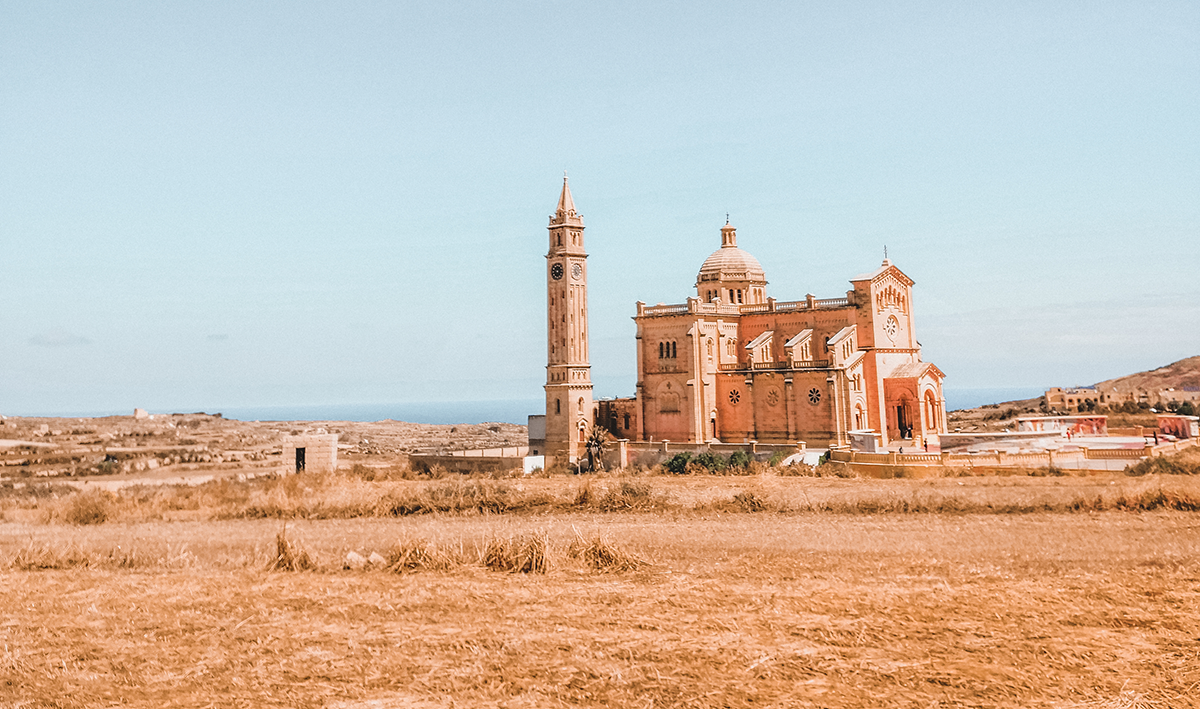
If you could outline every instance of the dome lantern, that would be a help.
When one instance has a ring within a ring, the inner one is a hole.
[[[706,259],[700,269],[696,283],[697,293],[703,302],[711,302],[718,299],[724,304],[753,304],[766,302],[765,287],[767,283],[764,271],[757,259],[749,253],[739,248],[736,241],[736,230],[727,220],[726,224],[721,228],[721,246]]]

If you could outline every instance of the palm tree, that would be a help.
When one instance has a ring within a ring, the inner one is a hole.
[[[604,447],[607,442],[607,431],[601,426],[593,425],[590,430],[585,440],[585,445],[587,452],[589,465],[589,469],[594,471],[599,469],[602,464],[602,455]]]

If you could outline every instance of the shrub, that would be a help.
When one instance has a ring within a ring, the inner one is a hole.
[[[776,467],[777,474],[781,476],[796,477],[812,477],[816,475],[815,468],[802,462],[798,462],[789,465]]]
[[[113,475],[121,472],[121,463],[115,459],[106,459],[95,466],[95,475]]]
[[[63,511],[63,517],[66,522],[79,525],[101,524],[112,516],[115,497],[111,492],[95,489],[85,492],[80,492],[69,498]]]
[[[744,469],[748,468],[750,464],[753,460],[753,456],[747,451],[740,450],[732,453],[729,459],[729,466],[732,468],[740,468]]]
[[[681,452],[676,454],[664,463],[665,468],[669,473],[680,475],[686,473],[688,464],[692,457],[690,453],[686,452]]]
[[[765,503],[752,491],[742,491],[735,495],[733,499],[734,504],[743,511],[750,512],[758,512],[764,510],[766,507]]]
[[[696,465],[710,472],[718,472],[726,469],[729,465],[728,460],[719,454],[707,451],[698,455],[694,461]]]
[[[1143,476],[1149,474],[1189,475],[1200,474],[1200,464],[1189,462],[1179,455],[1170,456],[1154,456],[1142,459],[1125,470],[1127,476]]]

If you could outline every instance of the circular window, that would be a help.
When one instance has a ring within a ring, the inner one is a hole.
[[[890,340],[895,340],[899,327],[898,319],[894,315],[890,315],[884,324],[883,328],[885,333]]]
[[[776,389],[770,389],[768,392],[766,397],[768,405],[775,406],[779,403],[780,397],[779,391]]]
[[[819,388],[813,387],[808,391],[808,397],[810,404],[815,405],[819,404],[821,397],[821,392]]]
[[[729,392],[728,397],[731,404],[738,404],[741,398],[739,390],[734,389]]]

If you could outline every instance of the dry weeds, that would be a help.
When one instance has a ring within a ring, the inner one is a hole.
[[[505,481],[456,477],[429,481],[368,481],[356,476],[311,475],[239,481],[221,480],[198,486],[127,488],[115,493],[99,490],[81,492],[33,485],[0,490],[0,520],[88,525],[174,520],[266,519],[304,520],[431,515],[541,515],[569,511],[743,512],[868,514],[885,513],[963,513],[1024,514],[1042,512],[1144,511],[1157,509],[1200,510],[1200,476],[1156,474],[1133,476],[1116,473],[1059,477],[973,477],[881,480],[779,475],[768,473],[741,477],[679,476],[556,478]]]

